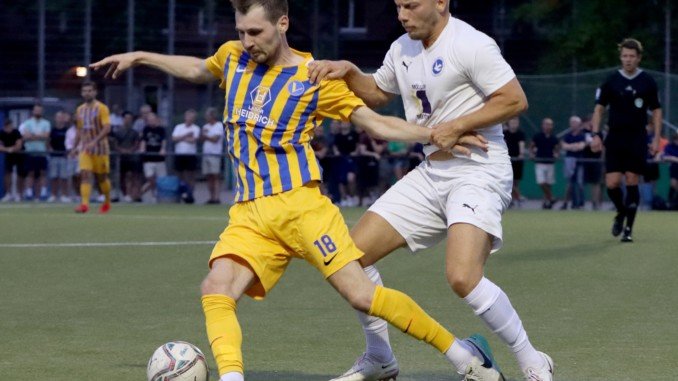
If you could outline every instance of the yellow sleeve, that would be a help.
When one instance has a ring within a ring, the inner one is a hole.
[[[224,66],[228,57],[229,53],[237,53],[235,47],[236,41],[228,41],[220,46],[220,47],[215,54],[205,59],[205,64],[207,68],[216,78],[222,80],[222,85],[225,80],[224,75]]]
[[[355,109],[366,104],[351,91],[343,80],[327,80],[321,82],[319,93],[317,112],[324,117],[335,119],[339,119],[343,121],[349,121],[351,115]]]
[[[110,125],[110,114],[109,109],[105,104],[101,103],[100,106],[100,111],[99,118],[101,126]]]

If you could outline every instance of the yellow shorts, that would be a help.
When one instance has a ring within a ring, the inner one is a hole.
[[[270,290],[275,286],[293,257],[302,258],[318,269],[327,278],[353,260],[357,260],[364,255],[355,245],[349,235],[349,231],[339,210],[329,199],[321,194],[317,183],[313,182],[293,190],[236,204],[231,207],[229,213],[229,223],[212,251],[209,264],[211,265],[215,259],[226,256],[234,256],[246,261],[258,277],[258,281],[245,293],[256,299],[263,299]]]
[[[96,155],[85,153],[81,153],[79,156],[79,167],[80,171],[86,170],[98,174],[108,174],[110,171],[110,164],[108,155]]]

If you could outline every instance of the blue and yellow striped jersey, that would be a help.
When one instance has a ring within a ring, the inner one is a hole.
[[[309,84],[307,64],[312,58],[310,54],[292,50],[296,54],[305,58],[305,62],[297,66],[270,66],[258,64],[252,60],[239,41],[231,41],[222,45],[215,54],[206,60],[206,66],[212,74],[221,80],[221,86],[225,91],[224,123],[227,137],[227,150],[233,162],[236,179],[236,203],[291,190],[314,180],[321,180],[321,170],[310,144],[314,128],[326,117],[347,121],[354,109],[364,105],[363,101],[350,91],[343,80],[322,81],[319,86]]]
[[[92,104],[84,103],[79,106],[76,110],[75,115],[76,128],[80,131],[80,144],[86,144],[93,140],[99,134],[105,125],[110,125],[110,113],[108,107],[102,102],[95,100]],[[88,154],[101,155],[109,155],[109,147],[108,138],[104,137],[98,141],[96,145],[87,151]]]

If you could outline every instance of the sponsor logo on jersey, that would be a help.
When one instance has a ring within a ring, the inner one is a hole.
[[[403,59],[402,64],[405,68],[406,72],[407,71],[409,70],[409,66],[410,66],[412,62],[408,60],[404,60]]]
[[[442,58],[438,57],[434,62],[432,66],[432,71],[434,76],[436,76],[440,74],[443,70],[444,66],[444,62]]]
[[[235,71],[237,72],[235,73],[242,73],[246,71],[246,65],[240,64],[238,64]]]

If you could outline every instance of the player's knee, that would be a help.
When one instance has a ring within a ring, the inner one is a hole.
[[[230,286],[232,283],[228,277],[228,276],[221,275],[217,276],[212,270],[204,279],[201,284],[201,292],[203,296],[206,295],[215,294],[230,295],[234,293]]]
[[[347,299],[352,308],[362,312],[367,313],[370,309],[372,302],[372,295],[366,292],[356,292],[348,296]]]
[[[446,276],[449,284],[453,291],[460,297],[466,297],[473,289],[477,283],[477,281],[473,275],[469,272],[456,270],[452,270],[448,269],[446,272]]]

